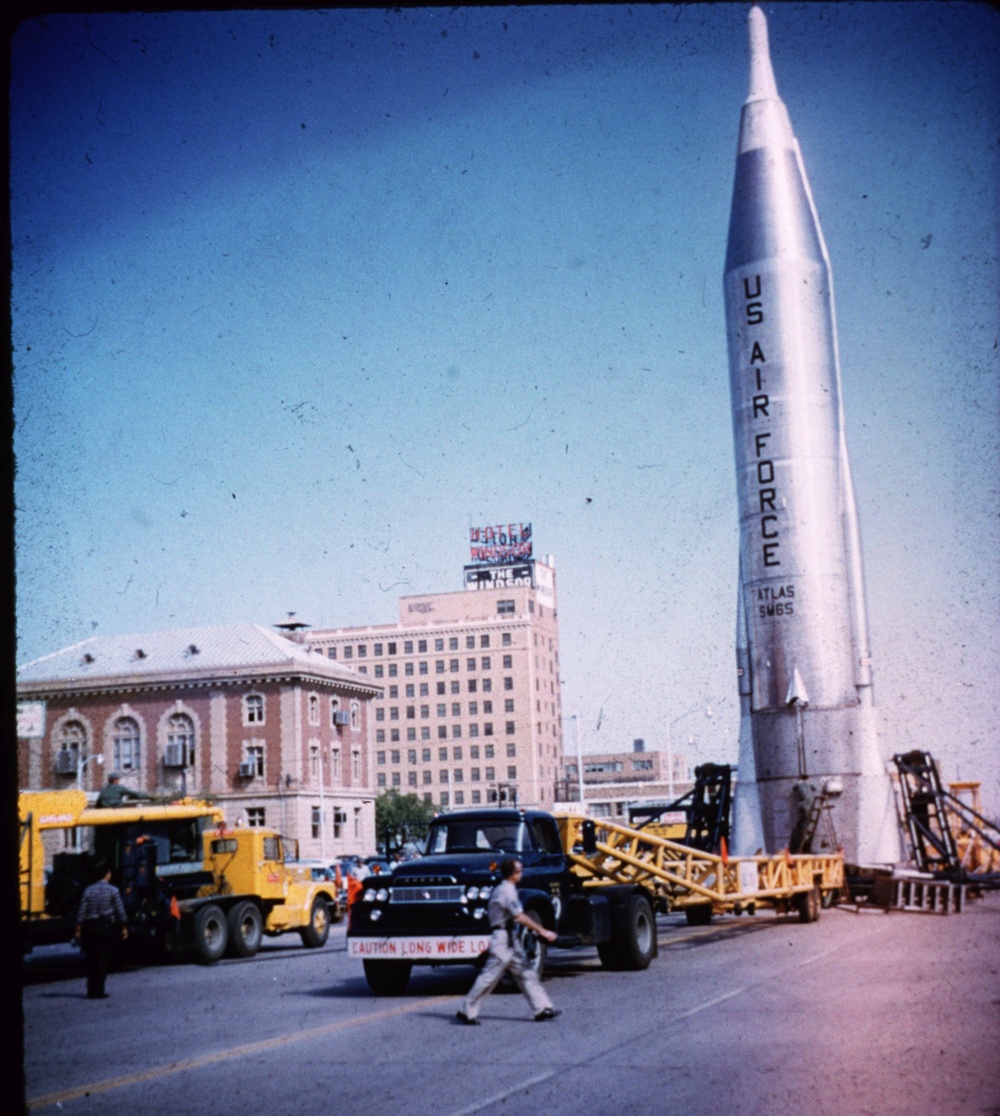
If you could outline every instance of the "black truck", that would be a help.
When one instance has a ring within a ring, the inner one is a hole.
[[[624,970],[644,970],[658,951],[653,898],[643,887],[612,885],[586,887],[565,856],[556,819],[544,811],[526,809],[477,809],[441,815],[431,823],[424,857],[400,864],[389,876],[368,877],[350,909],[348,954],[363,961],[366,978],[374,994],[399,995],[406,987],[413,965],[482,964],[489,944],[487,905],[490,892],[500,881],[500,865],[505,858],[517,857],[525,868],[518,892],[525,910],[545,928],[557,932],[556,948],[596,945],[603,967]],[[545,964],[546,942],[519,926],[525,950],[540,976]]]

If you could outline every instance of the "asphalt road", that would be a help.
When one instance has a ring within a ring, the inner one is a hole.
[[[604,973],[593,950],[552,953],[547,988],[563,1015],[551,1023],[535,1024],[521,995],[497,993],[486,1002],[478,1029],[458,1026],[453,1015],[471,980],[471,969],[417,969],[405,996],[379,999],[369,993],[359,964],[346,958],[343,926],[335,928],[325,950],[311,951],[278,939],[252,960],[130,968],[110,976],[108,1001],[87,1001],[78,957],[66,949],[42,951],[28,959],[24,997],[27,1099],[31,1111],[171,1116],[189,1113],[345,1113],[351,1116],[499,1116],[628,1113],[637,1116],[746,1114],[855,1116],[1000,1114],[1000,894],[993,894],[956,916],[827,910],[815,925],[770,915],[722,919],[695,930],[675,916],[659,918],[660,954],[646,973]]]

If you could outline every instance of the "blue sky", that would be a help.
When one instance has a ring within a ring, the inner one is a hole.
[[[739,113],[748,83],[744,4],[661,6],[55,15],[23,24],[12,42],[11,143],[19,663],[95,634],[241,621],[272,623],[291,610],[317,627],[393,621],[398,595],[459,589],[470,525],[532,521],[537,552],[555,555],[559,582],[564,708],[592,752],[668,741],[699,759],[736,759],[735,654],[737,519],[721,283]],[[998,204],[1000,109],[1000,17],[984,4],[766,4],[775,73],[802,148],[833,265],[849,445],[860,507],[883,752],[925,747],[941,758],[946,777],[982,778],[990,807],[1000,809],[1000,449]]]

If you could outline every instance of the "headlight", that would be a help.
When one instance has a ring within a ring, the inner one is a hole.
[[[375,893],[374,889],[365,889],[362,896],[362,901],[368,903],[372,903],[375,899]]]
[[[376,900],[380,902],[385,902],[388,898],[388,889],[384,888],[379,888],[375,895]]]
[[[374,909],[371,913],[370,917],[372,922],[377,922],[382,916],[383,912],[379,909]]]

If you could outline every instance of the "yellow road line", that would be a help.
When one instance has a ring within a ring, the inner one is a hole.
[[[29,1099],[26,1106],[30,1110],[36,1110],[83,1097],[230,1060],[273,1050],[292,1043],[328,1035],[362,1025],[407,1014],[428,1007],[454,1000],[457,996],[438,996],[373,1013],[263,1040],[253,1043],[243,1044],[213,1053],[91,1083]]]

